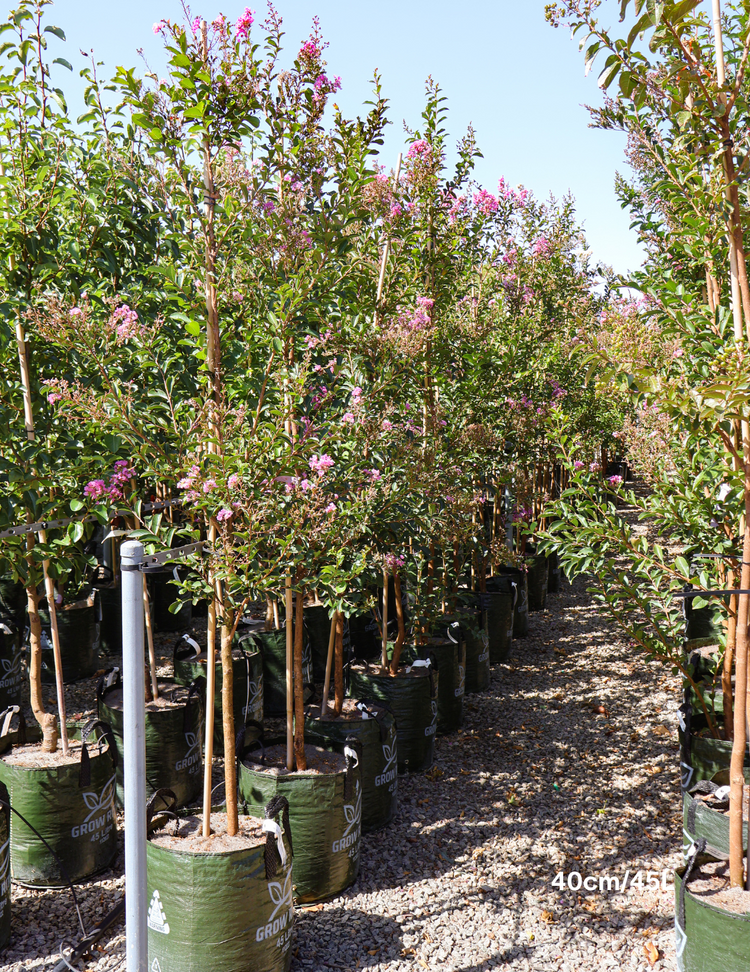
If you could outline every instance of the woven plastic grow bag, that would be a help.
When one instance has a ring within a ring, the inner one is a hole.
[[[716,857],[729,857],[729,816],[724,811],[729,807],[728,791],[724,794],[718,784],[711,781],[702,780],[688,792],[683,792],[683,856],[686,861],[690,857],[697,842],[703,838],[706,842],[706,851]],[[714,808],[697,798],[698,794],[718,793],[719,797],[727,797]],[[748,832],[748,821],[743,819],[743,849],[747,850]]]
[[[109,585],[99,589],[98,594],[100,613],[100,632],[99,647],[102,654],[113,656],[122,656],[122,592],[119,585]]]
[[[292,897],[292,841],[285,801],[279,800],[266,808],[264,827],[269,827],[264,842],[237,850],[201,853],[161,846],[151,840],[147,843],[148,899],[148,969],[163,972],[287,972],[291,964],[294,911]]]
[[[438,707],[437,734],[445,734],[457,730],[464,722],[463,704],[465,692],[465,643],[459,633],[459,626],[455,624],[447,629],[447,638],[431,638],[427,645],[415,647],[409,646],[404,652],[404,660],[410,661],[429,658],[438,674]]]
[[[743,972],[750,967],[750,914],[739,914],[725,910],[710,903],[709,898],[693,894],[688,884],[696,875],[702,865],[710,859],[709,855],[699,852],[685,866],[675,871],[675,931],[676,961],[678,972]]]
[[[496,576],[487,579],[486,588],[488,592],[492,592],[505,589],[503,578],[509,577],[516,581],[518,592],[514,612],[513,637],[523,637],[528,634],[529,622],[528,575],[526,571],[513,567],[500,566],[496,570]]]
[[[115,811],[115,794],[117,753],[110,727],[96,719],[83,729],[80,761],[51,767],[37,767],[12,764],[0,757],[0,780],[8,789],[12,804],[46,840],[54,853],[14,814],[10,825],[11,871],[13,881],[33,887],[59,887],[88,878],[109,866],[117,852],[117,829]],[[0,749],[7,754],[12,736],[0,734]],[[2,730],[6,729],[9,720],[3,719]]]
[[[239,791],[248,813],[254,816],[262,815],[263,807],[275,797],[283,796],[288,800],[291,828],[294,844],[293,878],[294,898],[298,903],[312,903],[328,899],[341,893],[355,881],[359,870],[361,833],[362,790],[360,761],[356,752],[357,743],[347,745],[343,767],[336,773],[295,772],[291,774],[264,769],[262,743],[258,750],[253,743],[240,749]],[[322,752],[318,747],[305,746],[309,754],[316,750]]]
[[[7,619],[13,622],[17,630],[22,634],[26,623],[27,595],[23,584],[19,581],[15,581],[8,577],[0,577],[0,620]]]
[[[164,698],[177,694],[180,698],[180,704],[174,707],[146,708],[145,718],[146,768],[146,791],[149,798],[160,789],[167,788],[175,794],[177,808],[190,805],[201,794],[203,765],[202,748],[204,719],[202,699],[204,686],[194,683],[188,688],[171,682],[159,681],[160,695]],[[115,669],[100,679],[97,689],[98,713],[100,718],[111,726],[119,756],[117,770],[117,799],[121,807],[124,803],[122,683],[120,669]]]
[[[710,780],[719,773],[729,769],[733,742],[701,734],[706,728],[707,724],[703,713],[697,714],[689,703],[685,703],[678,709],[678,732],[680,747],[681,789],[688,792],[700,780]],[[743,770],[746,782],[750,782],[750,751],[746,748]]]
[[[235,639],[233,650],[233,705],[236,734],[250,720],[262,722],[264,701],[263,662],[258,650],[244,639]],[[203,679],[205,692],[206,662],[203,650],[189,635],[183,635],[176,643],[173,650],[174,670],[174,681],[181,685],[189,686],[198,679]],[[216,659],[214,706],[214,752],[223,752],[222,691],[223,677],[220,658],[217,650]]]
[[[305,737],[310,743],[343,753],[349,739],[354,738],[361,744],[362,792],[362,828],[365,833],[385,827],[393,818],[397,809],[398,797],[397,737],[394,717],[382,703],[361,701],[357,703],[358,717],[354,719],[321,720],[308,714],[305,721]]]
[[[10,860],[10,800],[8,791],[4,784],[0,784],[0,951],[2,951],[9,942],[11,934],[11,883]]]
[[[263,673],[263,712],[266,717],[283,717],[286,712],[286,632],[284,623],[280,629],[269,631],[253,631],[243,636],[243,644],[246,640],[254,642],[262,657]],[[303,651],[303,681],[306,695],[311,696],[313,691],[313,665],[309,639],[305,635]]]
[[[351,667],[349,695],[354,698],[369,699],[387,704],[396,721],[398,772],[402,774],[409,772],[420,772],[430,768],[434,758],[434,740],[437,729],[439,677],[432,665],[425,662],[418,662],[411,666],[403,666],[396,677],[355,666]]]
[[[542,554],[535,554],[528,559],[528,608],[530,612],[542,611],[545,607],[548,590],[548,578],[549,570],[546,556]]]
[[[19,634],[12,619],[0,620],[0,712],[11,706],[21,705],[25,678],[22,649]]]
[[[487,629],[487,617],[478,610],[475,616],[461,621],[461,634],[466,647],[466,671],[465,692],[470,693],[475,693],[487,690],[490,686],[491,676],[489,643],[489,637]]]
[[[505,661],[509,655],[512,643],[515,605],[518,589],[517,582],[510,578],[502,578],[507,589],[479,594],[480,605],[485,616],[485,627],[487,631],[489,643],[490,665]]]
[[[547,590],[548,594],[557,593],[561,590],[561,571],[559,561],[559,556],[556,551],[552,551],[547,555],[548,567],[548,585]]]
[[[69,684],[92,676],[99,667],[98,649],[99,643],[99,611],[96,601],[96,595],[93,591],[89,596],[70,604],[59,605],[56,612],[59,636],[64,684]],[[47,684],[55,684],[55,672],[50,621],[47,610],[40,608],[39,613],[42,626],[42,681]]]

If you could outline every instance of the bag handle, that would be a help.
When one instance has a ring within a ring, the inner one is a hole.
[[[108,692],[113,689],[122,687],[122,675],[119,667],[114,666],[102,675],[97,683],[96,689],[97,707],[103,700]]]
[[[89,786],[91,782],[91,775],[90,756],[86,743],[89,736],[98,729],[101,734],[96,741],[101,753],[101,746],[103,739],[107,743],[109,751],[112,757],[113,768],[117,768],[118,758],[114,735],[110,725],[102,720],[96,719],[89,722],[81,732],[81,754],[79,776],[79,790]]]
[[[266,880],[270,881],[276,875],[279,865],[283,866],[286,862],[286,852],[283,841],[283,834],[286,834],[289,844],[290,851],[293,855],[292,835],[289,820],[289,805],[287,799],[282,795],[276,795],[265,807],[265,818],[263,822],[263,831],[267,833],[264,853]],[[282,831],[278,821],[279,816],[281,816]]]
[[[19,705],[13,705],[0,712],[0,718],[2,722],[0,729],[0,738],[6,736],[10,730],[10,726],[14,715],[18,716],[19,730],[18,728],[19,738],[18,743],[23,746],[27,741],[26,736],[27,726],[25,716],[22,709]]]
[[[197,659],[201,656],[202,650],[199,644],[189,635],[185,633],[178,638],[173,647],[173,663],[178,660],[186,659],[192,656]]]
[[[392,711],[388,707],[382,703],[371,702],[368,700],[361,700],[356,703],[357,708],[363,713],[363,718],[366,716],[376,721],[379,727],[380,743],[385,742],[389,734],[385,719],[386,713],[393,715]]]
[[[363,750],[362,742],[352,734],[346,738],[346,743],[344,749],[344,753],[346,761],[346,770],[344,790],[344,798],[347,803],[352,799],[354,786],[355,777],[354,770],[361,765]]]
[[[153,818],[156,816],[163,816],[175,820],[179,826],[179,819],[177,815],[174,811],[177,803],[177,798],[175,794],[171,789],[165,788],[157,789],[147,803],[146,812],[147,839],[150,839],[152,834],[159,829],[158,825],[153,824]],[[157,810],[157,805],[160,801],[164,804],[163,808]]]

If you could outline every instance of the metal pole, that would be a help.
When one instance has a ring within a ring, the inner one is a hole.
[[[121,547],[122,587],[124,761],[124,777],[126,908],[126,972],[147,972],[148,952],[147,921],[146,800],[144,615],[142,575],[136,568],[143,562],[143,545],[137,541],[126,541]]]

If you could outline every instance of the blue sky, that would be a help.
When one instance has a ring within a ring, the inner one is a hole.
[[[513,185],[521,183],[539,196],[573,194],[594,258],[609,264],[622,273],[639,266],[640,253],[626,213],[621,210],[613,189],[615,171],[626,172],[623,137],[589,128],[585,103],[600,104],[594,73],[585,79],[582,58],[567,31],[550,27],[544,20],[544,0],[475,0],[462,6],[440,0],[381,0],[377,5],[353,0],[278,0],[291,55],[308,35],[312,16],[318,14],[326,41],[329,75],[340,75],[343,87],[335,99],[347,116],[358,114],[371,89],[369,82],[375,69],[381,73],[385,95],[390,99],[390,126],[381,161],[391,167],[403,143],[403,121],[418,128],[426,77],[432,74],[449,98],[451,134],[457,139],[471,122],[484,157],[475,170],[478,180],[492,192],[500,175]],[[48,17],[67,32],[65,55],[78,71],[83,61],[78,49],[93,50],[105,64],[104,74],[113,73],[115,65],[139,66],[139,47],[156,71],[162,66],[159,38],[153,34],[152,24],[161,18],[180,19],[180,0],[133,0],[117,5],[101,0],[57,0]],[[194,0],[192,12],[211,20],[220,11],[233,21],[249,0]],[[76,78],[61,78],[75,114]],[[251,0],[261,20],[266,0]]]

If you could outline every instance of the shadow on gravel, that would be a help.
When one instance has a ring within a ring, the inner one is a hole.
[[[385,961],[398,960],[402,951],[402,930],[400,925],[388,917],[371,914],[355,909],[340,908],[324,910],[317,907],[297,910],[295,920],[295,936],[297,940],[304,935],[305,942],[295,949],[292,969],[296,972],[303,969],[321,970],[334,969],[338,972],[352,972],[373,967]],[[307,925],[311,926],[308,933]]]

